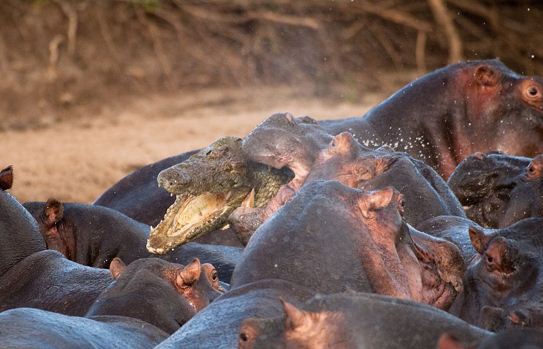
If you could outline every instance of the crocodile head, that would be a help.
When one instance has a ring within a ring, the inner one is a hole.
[[[162,171],[157,178],[158,184],[172,194],[176,194],[176,200],[168,209],[163,219],[156,227],[152,228],[147,245],[148,250],[153,253],[164,253],[178,245],[188,242],[200,236],[224,226],[230,213],[241,204],[251,191],[253,187],[247,161],[241,149],[241,139],[234,137],[223,137],[192,156],[187,160]]]

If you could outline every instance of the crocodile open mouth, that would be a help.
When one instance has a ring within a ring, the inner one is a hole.
[[[205,193],[196,196],[190,195],[178,195],[174,203],[168,208],[162,221],[155,227],[151,229],[147,244],[147,248],[151,253],[162,254],[175,247],[191,241],[212,231],[222,228],[227,224],[227,220],[232,211],[241,204],[250,191],[250,189],[240,189],[222,193]]]

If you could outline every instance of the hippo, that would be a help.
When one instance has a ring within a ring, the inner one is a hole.
[[[455,64],[433,71],[408,84],[363,116],[338,120],[318,122],[323,130],[334,135],[347,131],[353,133],[358,141],[365,145],[377,147],[388,145],[397,150],[404,150],[414,157],[426,162],[446,179],[463,158],[475,152],[486,152],[496,149],[516,155],[533,156],[543,152],[541,125],[542,109],[541,78],[519,76],[498,60],[483,60]],[[116,209],[139,221],[155,226],[174,201],[163,189],[156,187],[156,179],[159,172],[187,159],[197,151],[192,151],[153,163],[135,171],[104,192],[94,203]],[[303,165],[298,170],[298,177],[303,174]]]
[[[353,133],[356,139],[364,145],[376,147],[387,145],[397,150],[402,150],[432,166],[442,177],[447,178],[464,158],[473,153],[497,150],[515,155],[532,157],[543,152],[543,79],[536,76],[522,76],[512,71],[497,59],[464,62],[453,64],[429,73],[408,84],[361,117],[355,117],[339,120],[320,121],[319,123],[325,130],[334,135],[346,131]]]
[[[349,132],[344,132],[334,137],[326,149],[322,150],[305,182],[322,179],[337,180],[348,186],[366,190],[376,190],[390,185],[401,192],[405,200],[404,214],[403,216],[406,222],[414,226],[430,218],[441,215],[454,215],[465,218],[465,214],[459,202],[446,183],[433,169],[421,161],[414,159],[405,153],[393,152],[388,149],[371,150],[360,145]]]
[[[267,279],[244,285],[223,294],[207,307],[198,313],[182,327],[159,345],[155,349],[172,349],[176,348],[191,349],[228,349],[237,347],[240,326],[243,320],[249,317],[260,318],[280,317],[282,313],[281,299],[297,305],[301,305],[313,296],[314,292],[304,287],[291,282],[275,279]]]
[[[36,219],[43,237],[46,242],[47,248],[56,250],[63,254],[68,259],[83,265],[101,268],[108,268],[110,262],[114,257],[118,257],[128,264],[137,259],[148,257],[157,257],[174,263],[187,264],[197,257],[204,263],[210,263],[216,266],[221,280],[229,282],[234,268],[241,258],[242,249],[237,247],[204,244],[193,242],[175,248],[162,255],[157,255],[147,252],[146,243],[150,229],[148,225],[138,222],[115,210],[100,206],[76,203],[62,203],[55,199],[51,199],[46,202],[30,202],[23,205]]]
[[[152,348],[181,326],[196,313],[216,298],[219,293],[217,280],[211,280],[214,270],[212,265],[201,265],[197,259],[185,267],[153,258],[138,260],[126,267],[120,259],[115,256],[110,265],[111,274],[116,280],[98,298],[84,317],[69,316],[32,308],[19,308],[0,313],[0,330],[3,348],[41,347],[60,348]]]
[[[31,307],[69,315],[81,316],[85,314],[96,299],[112,282],[111,275],[108,270],[84,266],[66,259],[62,254],[54,250],[43,250],[27,256],[12,267],[0,277],[0,311],[21,307]],[[37,236],[41,238],[40,233],[36,231]],[[4,244],[11,240],[6,238]]]
[[[206,307],[224,292],[214,266],[208,263],[202,264],[197,258],[185,266],[155,258],[148,258],[140,259],[127,266],[116,256],[114,265],[110,265],[111,274],[115,280],[107,289],[103,291],[86,313],[86,317],[108,315],[127,316],[145,321],[154,325],[168,333],[174,332],[197,313]]]
[[[464,281],[464,292],[458,296],[449,311],[470,323],[492,330],[499,330],[512,327],[543,327],[543,310],[541,292],[543,284],[539,267],[543,264],[541,229],[543,218],[537,217],[524,219],[506,228],[496,229],[478,229],[474,226],[469,227],[469,237],[477,253],[467,266]]]
[[[463,160],[455,170],[449,179],[448,183],[466,209],[467,215],[473,220],[486,227],[495,228],[506,227],[524,218],[539,216],[543,216],[543,182],[542,178],[543,162],[543,155],[539,155],[532,159],[524,157],[511,156],[503,153],[492,152],[487,154],[476,153]]]
[[[446,331],[452,333],[461,340],[466,342],[479,341],[491,335],[491,333],[470,325],[463,321],[445,312],[423,304],[379,295],[352,292],[332,295],[318,295],[307,302],[300,308],[286,301],[282,301],[284,315],[274,319],[257,319],[249,318],[243,321],[240,331],[238,348],[243,349],[285,348],[294,349],[332,348],[343,349],[357,348],[372,349],[435,349],[440,336]]]
[[[469,343],[465,342],[449,333],[446,333],[442,335],[438,343],[437,349],[507,349],[511,348],[522,349],[543,349],[543,331],[539,329],[520,329],[516,328],[507,330],[488,336],[477,344]]]
[[[304,166],[306,173],[302,184],[319,179],[337,180],[350,187],[368,189],[379,189],[390,185],[401,191],[406,200],[405,221],[413,225],[438,215],[457,215],[465,218],[465,214],[459,202],[442,178],[429,166],[405,153],[396,152],[383,148],[373,150],[359,144],[348,131],[333,137],[326,147],[310,147],[311,143],[300,137],[293,144],[300,144],[302,149],[310,149],[318,154],[311,156],[311,161]],[[232,226],[245,244],[256,229],[288,200],[272,200],[276,205],[272,207],[271,203],[263,209],[240,208],[233,212],[229,219]],[[260,126],[243,141],[252,140],[251,147],[247,146],[246,151],[250,157],[252,151],[258,154],[271,147],[275,153],[272,157],[284,157],[287,153],[279,155],[279,150],[273,147],[273,141],[278,137],[276,127],[260,128]],[[281,136],[292,134],[296,135],[297,124],[291,125],[284,121],[289,127],[282,131]],[[292,161],[303,163],[305,159],[300,158],[294,153],[288,153]],[[295,192],[300,188],[296,187],[290,191]],[[307,156],[308,151],[302,155]],[[298,132],[303,133],[301,128]],[[263,160],[267,159],[260,155]],[[313,128],[319,130],[318,126]]]
[[[30,202],[23,205],[36,219],[40,227],[40,230],[48,248],[59,251],[69,259],[80,264],[100,268],[108,268],[111,261],[114,257],[118,257],[128,264],[135,260],[149,255],[145,245],[149,230],[149,226],[134,220],[112,209],[98,206],[74,203],[62,203],[55,199],[51,199],[46,202]]]
[[[458,246],[461,252],[466,265],[467,266],[478,254],[478,253],[473,246],[470,237],[470,230],[481,231],[485,232],[487,234],[491,234],[491,229],[484,228],[467,218],[455,216],[438,216],[427,220],[418,225],[417,228],[427,234],[447,240],[452,242]]]
[[[40,235],[36,220],[27,211],[7,190],[11,189],[14,177],[13,172],[13,168],[10,166],[0,171],[0,232],[5,238],[2,244],[0,244],[0,276],[4,275],[7,271],[28,256],[34,253],[45,249],[45,244]]]
[[[416,230],[404,222],[401,215],[403,196],[391,187],[369,192],[347,187],[336,181],[315,181],[306,185],[284,206],[255,232],[245,249],[242,261],[235,268],[231,283],[233,289],[245,284],[268,278],[290,281],[320,293],[328,294],[342,292],[348,289],[361,292],[372,292],[410,299],[430,304],[447,309],[461,289],[464,266],[460,252],[454,244],[442,239],[432,237]]]

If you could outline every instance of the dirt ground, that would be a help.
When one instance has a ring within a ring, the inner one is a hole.
[[[376,93],[363,96],[355,103],[324,101],[314,97],[302,97],[290,88],[234,90],[210,90],[190,94],[182,93],[166,96],[154,96],[127,102],[117,107],[106,109],[98,115],[77,117],[61,122],[42,122],[42,127],[19,130],[8,130],[0,133],[3,153],[0,166],[14,165],[15,178],[12,193],[21,201],[42,201],[52,197],[65,201],[91,202],[112,185],[127,174],[141,166],[175,154],[207,145],[219,137],[228,135],[243,136],[263,119],[275,112],[288,111],[296,115],[308,115],[317,119],[338,118],[363,114],[372,106],[381,101],[385,95]]]

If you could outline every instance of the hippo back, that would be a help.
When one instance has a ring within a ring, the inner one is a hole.
[[[45,250],[27,257],[12,268],[0,278],[0,311],[20,307],[31,307],[71,315],[84,315],[103,290],[113,281],[109,270],[83,266],[67,259],[57,251]]]
[[[64,315],[38,309],[24,308],[19,308],[0,313],[0,333],[2,333],[2,348],[9,349],[34,348],[55,349],[87,348],[92,349],[100,349],[123,348],[139,349],[150,348],[156,345],[166,338],[167,334],[154,326],[137,319],[117,316],[102,316],[91,319]]]

